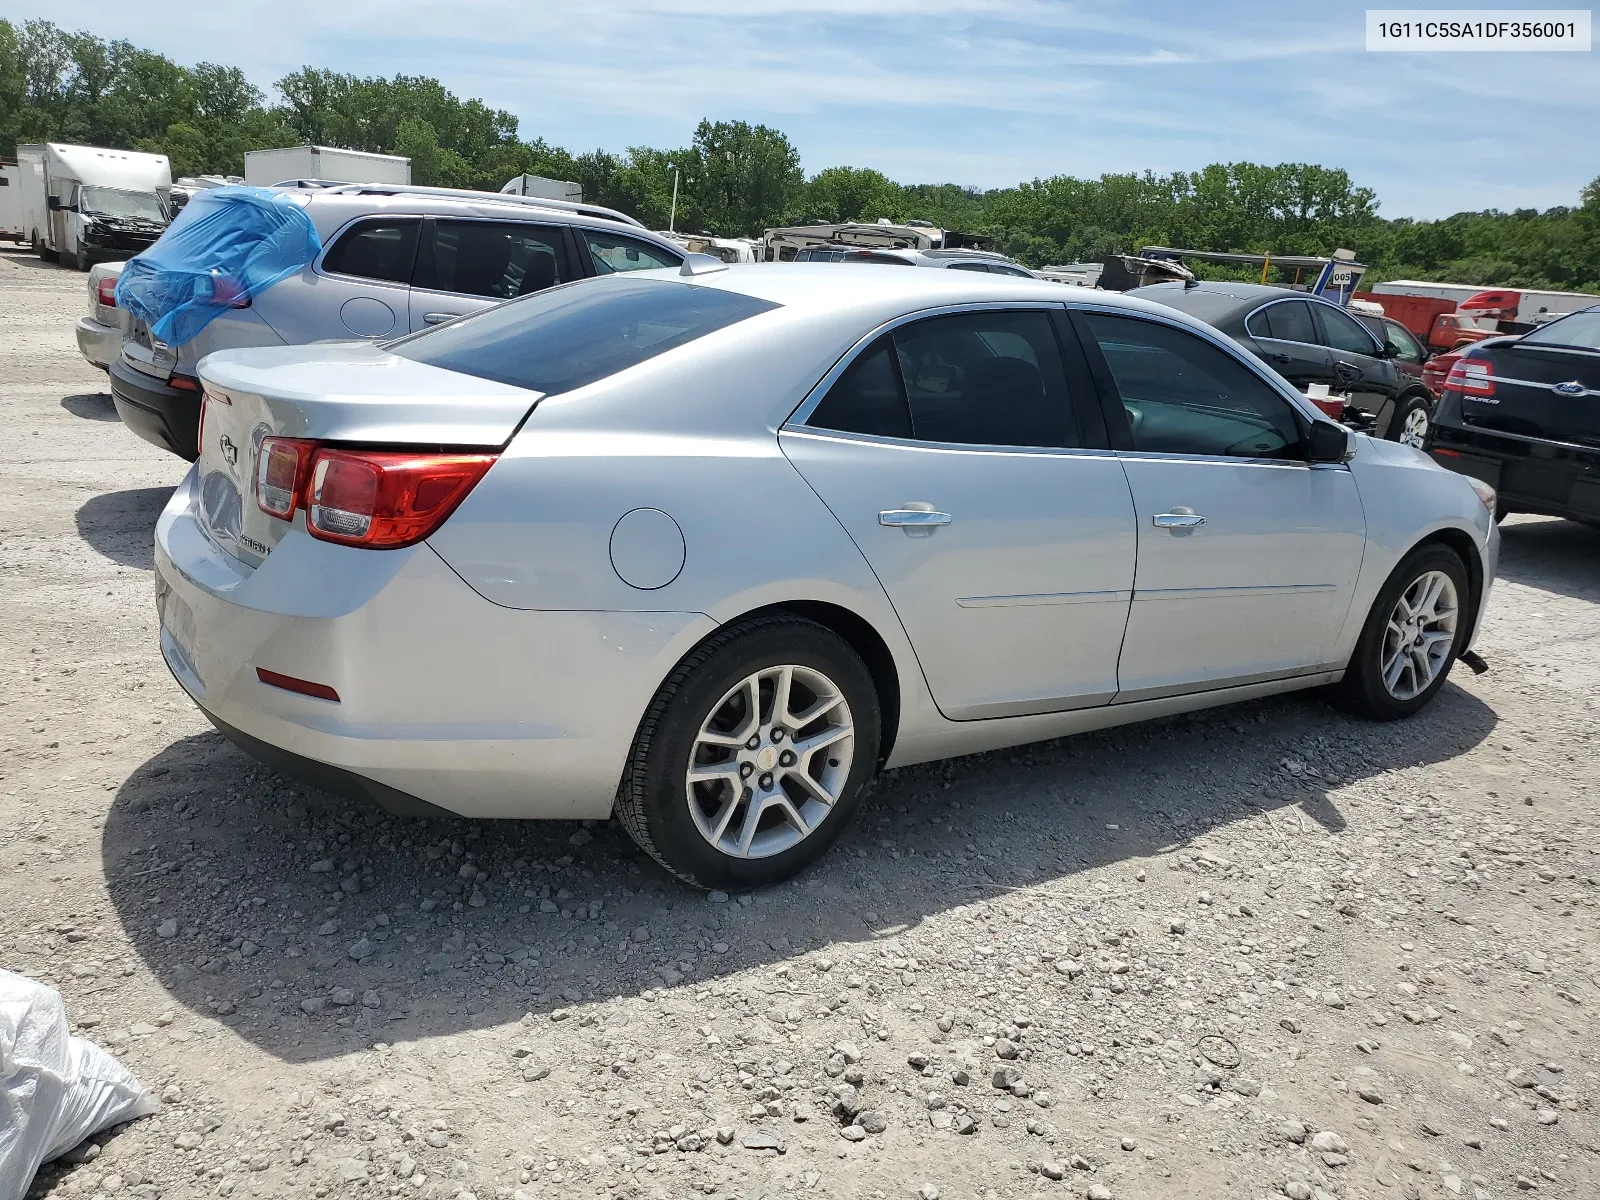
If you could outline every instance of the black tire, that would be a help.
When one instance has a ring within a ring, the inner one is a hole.
[[[714,634],[680,663],[655,695],[639,727],[617,797],[616,812],[625,829],[646,853],[684,882],[703,888],[757,888],[785,880],[822,855],[852,818],[859,805],[863,787],[876,769],[881,736],[879,699],[869,671],[853,647],[825,627],[794,615],[774,614],[738,622]],[[758,671],[790,664],[822,673],[842,694],[854,728],[852,761],[832,809],[796,844],[766,857],[740,857],[713,846],[696,825],[686,773],[702,727],[733,688]]]
[[[1424,443],[1431,432],[1433,407],[1428,397],[1421,393],[1413,393],[1403,397],[1398,401],[1385,432],[1386,440],[1400,442],[1406,430],[1406,423],[1413,413],[1422,412],[1425,423],[1422,428],[1422,439]]]
[[[1427,705],[1443,685],[1467,635],[1473,615],[1467,570],[1458,553],[1446,546],[1436,543],[1416,548],[1401,561],[1378,594],[1335,696],[1342,705],[1371,720],[1388,721],[1408,717]],[[1382,661],[1387,623],[1401,596],[1426,573],[1439,570],[1449,577],[1457,596],[1456,628],[1446,658],[1433,681],[1415,696],[1398,700],[1384,684]]]

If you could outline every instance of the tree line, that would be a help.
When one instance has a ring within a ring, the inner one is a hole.
[[[12,156],[18,143],[55,140],[166,153],[177,175],[241,173],[246,150],[310,143],[409,156],[416,183],[495,190],[515,175],[530,173],[579,182],[587,200],[625,211],[652,228],[667,228],[677,178],[676,229],[748,236],[781,224],[915,219],[995,237],[997,248],[1031,265],[1102,258],[1152,244],[1230,251],[1319,254],[1347,246],[1372,267],[1368,280],[1417,276],[1472,284],[1600,290],[1600,177],[1584,188],[1575,206],[1463,213],[1432,221],[1380,218],[1376,195],[1340,169],[1311,164],[1215,164],[1193,172],[1056,176],[987,191],[953,184],[901,184],[872,169],[836,165],[806,176],[796,146],[779,130],[742,121],[701,121],[688,146],[577,153],[522,134],[514,114],[454,95],[436,79],[418,75],[366,78],[308,66],[275,81],[271,99],[236,67],[204,62],[188,67],[132,44],[61,29],[48,21],[0,22],[0,156]]]

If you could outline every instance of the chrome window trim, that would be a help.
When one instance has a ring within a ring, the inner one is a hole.
[[[853,440],[859,439],[889,445],[941,447],[951,449],[1054,453],[1072,452],[1083,448],[1061,447],[1023,447],[954,443],[938,443],[916,439],[889,438],[809,426],[806,422],[832,387],[863,351],[881,336],[907,324],[923,319],[967,313],[999,311],[1034,311],[1047,315],[1067,309],[1064,302],[1030,300],[1022,301],[998,301],[968,301],[931,307],[902,314],[880,324],[854,343],[808,392],[805,397],[780,427],[780,431],[789,430]]]
[[[806,426],[786,424],[778,429],[780,434],[817,440],[837,441],[942,453],[976,453],[1038,457],[1086,458],[1113,459],[1117,457],[1117,452],[1109,449],[1086,447],[1034,447],[993,444],[935,442],[926,440],[899,438]]]

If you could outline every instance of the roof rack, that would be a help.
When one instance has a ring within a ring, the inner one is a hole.
[[[332,193],[351,195],[416,195],[450,199],[502,203],[575,213],[644,228],[641,222],[617,210],[587,203],[505,193],[401,184],[342,184],[321,188]]]

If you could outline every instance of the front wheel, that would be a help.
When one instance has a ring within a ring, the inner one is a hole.
[[[1411,715],[1426,705],[1444,684],[1469,628],[1467,571],[1460,557],[1447,546],[1432,544],[1413,551],[1396,568],[1376,599],[1339,689],[1340,699],[1356,712],[1375,720],[1392,720]]]
[[[1387,432],[1390,439],[1420,450],[1424,448],[1431,428],[1431,405],[1425,396],[1414,394],[1400,400],[1390,422]]]
[[[858,805],[862,788],[875,769],[880,739],[880,706],[871,675],[855,650],[830,630],[797,616],[775,614],[733,624],[694,650],[662,685],[640,724],[616,803],[617,816],[639,846],[680,879],[699,887],[756,887],[783,881],[820,856],[848,823]]]

